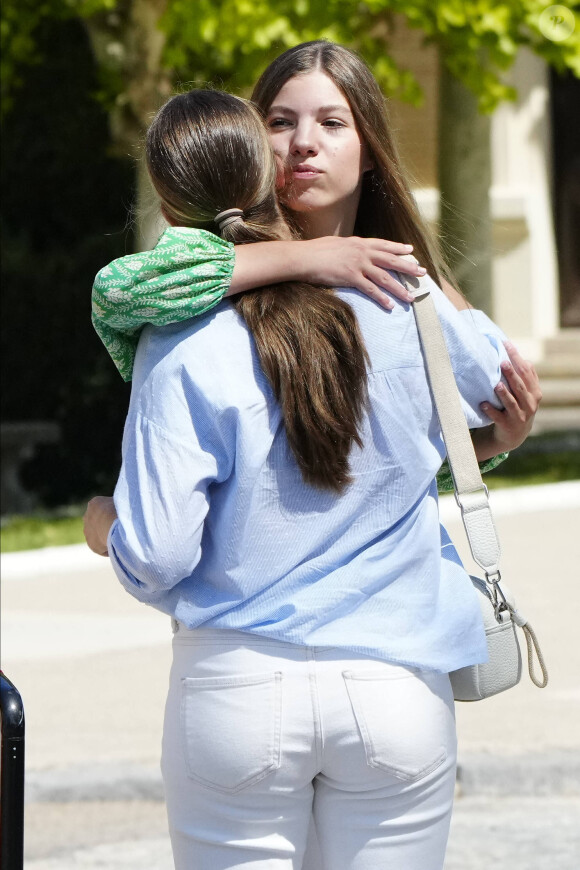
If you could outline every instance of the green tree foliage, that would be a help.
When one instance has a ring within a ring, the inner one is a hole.
[[[553,38],[555,31],[544,14],[551,5],[545,0],[507,0],[501,3],[494,0],[444,0],[440,3],[429,0],[388,0],[389,5],[406,15],[409,26],[421,29],[427,41],[437,44],[443,61],[451,73],[478,97],[481,110],[492,111],[501,100],[515,98],[514,90],[504,83],[503,74],[513,63],[520,48],[525,46],[540,56],[560,72],[570,69],[580,78],[580,14],[578,4],[572,0],[566,0],[558,6],[567,8],[575,26],[569,36],[561,41]],[[370,0],[370,5],[381,5],[381,0]]]
[[[0,19],[0,45],[1,51],[0,64],[2,107],[3,114],[12,108],[15,91],[23,84],[23,68],[42,63],[45,55],[39,40],[43,23],[49,20],[59,20],[82,15],[93,15],[105,9],[113,10],[118,0],[3,0]]]
[[[240,91],[248,88],[269,60],[285,48],[299,42],[322,37],[354,46],[367,58],[385,91],[412,102],[420,99],[420,90],[410,71],[399,68],[388,55],[389,42],[396,36],[399,15],[409,26],[420,29],[428,42],[437,43],[446,67],[478,97],[481,110],[491,111],[501,100],[515,96],[503,77],[523,45],[528,47],[561,72],[570,69],[580,77],[580,12],[574,0],[565,0],[557,6],[565,8],[575,25],[565,40],[546,30],[546,0],[366,0],[179,0],[4,0],[1,25],[3,93],[9,107],[11,95],[19,82],[21,65],[39,60],[35,34],[39,23],[48,17],[78,16],[100,27],[100,39],[109,34],[110,41],[98,55],[105,83],[122,102],[130,88],[130,47],[123,43],[123,31],[138,14],[144,14],[149,26],[158,27],[166,37],[161,65],[182,82],[213,82]]]
[[[2,336],[4,367],[3,412],[5,420],[48,418],[62,423],[63,439],[59,445],[44,448],[26,470],[27,479],[50,505],[80,499],[92,491],[110,491],[118,468],[120,437],[128,393],[93,333],[89,318],[89,292],[94,273],[107,261],[132,250],[133,241],[124,216],[134,197],[134,166],[130,160],[153,111],[172,87],[206,82],[246,94],[265,64],[288,46],[321,36],[352,46],[369,61],[386,94],[418,103],[422,94],[410,71],[397,66],[388,53],[402,23],[420,30],[428,42],[435,43],[447,68],[475,94],[481,108],[488,110],[514,94],[503,79],[521,46],[528,46],[559,71],[569,69],[580,77],[580,23],[577,4],[564,0],[576,26],[565,39],[555,38],[539,21],[547,0],[110,0],[3,0],[0,17],[2,98],[5,126],[2,144],[3,319]]]
[[[420,90],[411,72],[397,66],[386,50],[389,36],[397,25],[388,1],[373,11],[371,4],[347,0],[297,0],[287,3],[264,0],[199,0],[192,15],[192,5],[186,0],[171,0],[160,25],[168,37],[164,60],[186,80],[192,80],[197,84],[209,81],[243,92],[249,90],[265,66],[282,51],[300,42],[323,38],[348,45],[360,51],[371,65],[385,92],[413,102],[420,100]]]
[[[167,35],[166,60],[170,67],[180,71],[191,70],[196,82],[222,76],[227,85],[232,80],[242,87],[254,81],[264,65],[283,49],[299,42],[322,37],[347,44],[359,50],[370,64],[386,93],[414,101],[419,98],[419,88],[411,73],[397,67],[388,54],[388,46],[396,37],[399,15],[411,27],[420,29],[428,42],[437,44],[448,69],[477,96],[482,109],[490,111],[503,99],[513,98],[514,92],[503,80],[503,73],[511,66],[521,46],[527,46],[561,72],[569,67],[580,77],[580,16],[577,3],[567,0],[562,5],[569,9],[576,25],[572,33],[561,42],[546,37],[540,17],[549,4],[544,0],[367,0],[296,0],[292,3],[259,0],[197,0],[194,13],[190,0],[171,0],[161,24]]]
[[[108,115],[92,96],[99,83],[87,36],[77,19],[60,22],[47,18],[36,33],[38,56],[44,60],[23,70],[23,79],[11,112],[7,115],[1,140],[0,182],[2,255],[1,262],[2,310],[0,333],[3,370],[1,402],[3,420],[54,420],[61,425],[61,443],[41,447],[23,470],[23,481],[51,507],[82,499],[93,490],[110,492],[118,471],[122,429],[129,392],[108,360],[90,322],[90,289],[95,273],[106,261],[132,251],[132,233],[127,224],[127,210],[133,198],[134,173],[131,160],[110,157]]]

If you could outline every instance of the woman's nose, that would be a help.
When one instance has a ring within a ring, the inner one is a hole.
[[[299,125],[295,130],[291,145],[291,152],[296,155],[305,155],[318,153],[318,149],[313,132],[309,127]]]

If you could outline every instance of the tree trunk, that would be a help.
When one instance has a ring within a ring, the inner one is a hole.
[[[489,193],[491,184],[490,116],[478,113],[476,97],[440,62],[438,157],[438,179],[440,194],[440,236],[444,256],[460,287],[473,305],[493,316],[491,271],[492,265],[492,226]]]
[[[170,73],[162,68],[161,62],[166,36],[159,28],[159,22],[166,9],[168,0],[122,0],[113,11],[91,16],[85,22],[97,63],[108,73],[121,79],[123,86],[110,113],[110,126],[114,149],[119,154],[135,160],[135,201],[133,206],[135,251],[149,249],[155,244],[163,224],[156,206],[156,200],[144,165],[143,144],[145,133],[155,113],[172,92]]]

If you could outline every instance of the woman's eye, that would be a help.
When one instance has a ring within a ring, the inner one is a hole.
[[[323,121],[323,126],[331,128],[341,128],[345,126],[344,122],[337,119],[327,119]]]
[[[284,127],[290,125],[290,121],[286,119],[282,118],[273,118],[268,121],[268,126],[271,128],[279,128]]]

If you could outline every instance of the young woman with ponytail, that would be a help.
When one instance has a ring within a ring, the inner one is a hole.
[[[88,505],[85,534],[92,549],[110,557],[121,584],[138,599],[171,615],[174,627],[174,657],[165,717],[162,766],[176,870],[280,870],[302,868],[310,822],[315,823],[324,870],[371,870],[391,866],[404,870],[442,870],[454,790],[456,745],[449,671],[483,659],[485,646],[478,606],[462,566],[438,519],[435,477],[444,453],[410,305],[395,299],[388,314],[356,290],[333,291],[290,281],[224,301],[189,322],[142,330],[123,445],[123,465],[114,501],[98,497]],[[246,101],[204,90],[175,97],[158,113],[147,138],[148,169],[172,228],[153,252],[129,263],[136,287],[153,283],[159,297],[181,293],[189,263],[179,257],[189,233],[203,231],[246,250],[294,237],[274,195],[276,164],[259,116]],[[497,405],[494,393],[506,355],[500,339],[478,314],[460,313],[431,281],[470,427],[487,426],[480,404]],[[353,128],[342,155],[340,199],[326,202],[326,219],[348,207],[355,217],[370,155]],[[307,202],[309,185],[298,179],[301,202],[285,201],[284,212]]]
[[[239,294],[233,304],[251,331],[262,368],[281,407],[286,437],[305,481],[338,493],[349,483],[348,458],[352,444],[362,445],[357,431],[365,399],[366,355],[352,308],[329,288],[316,288],[296,281]],[[293,238],[277,203],[274,187],[276,167],[266,132],[256,111],[248,104],[216,91],[200,91],[182,95],[169,102],[149,130],[146,152],[151,179],[159,195],[166,219],[172,224],[201,227],[215,225],[217,220],[222,238],[237,245]],[[236,209],[220,209],[234,200]]]

